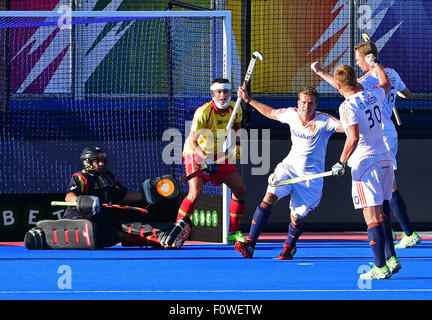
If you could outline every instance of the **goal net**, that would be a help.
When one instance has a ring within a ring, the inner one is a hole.
[[[170,173],[177,177],[184,174],[181,153],[188,127],[196,108],[210,100],[209,85],[215,77],[231,78],[231,13],[227,11],[84,11],[80,12],[32,11],[3,11],[0,20],[0,91],[2,103],[0,109],[0,152],[2,156],[0,167],[0,194],[48,193],[64,193],[72,173],[80,170],[79,153],[85,146],[98,145],[108,154],[109,167],[130,190],[138,190],[141,183],[146,179]],[[221,195],[222,188],[208,185],[205,190],[206,194]]]

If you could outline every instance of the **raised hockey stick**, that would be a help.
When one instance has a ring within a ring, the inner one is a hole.
[[[236,145],[232,145],[225,153],[224,156],[221,157],[217,159],[212,163],[214,164],[220,164],[225,162],[235,156],[236,149]],[[208,169],[207,164],[203,163],[200,168],[192,173],[185,177],[181,177],[179,180],[180,183],[185,183],[191,179],[195,177],[206,170]]]
[[[399,115],[397,110],[395,106],[393,106],[393,113],[395,117],[396,121],[399,127],[402,123]],[[366,41],[371,42],[370,37],[367,33],[363,32],[361,35],[363,40]]]
[[[252,54],[248,67],[242,86],[245,89],[250,80],[250,78],[254,69],[257,58],[258,59],[262,61],[263,57],[260,52],[256,51]],[[232,114],[226,127],[226,131],[230,131],[232,127],[239,107],[242,99],[238,97],[235,104]]]
[[[275,180],[274,174],[271,174],[268,179],[268,184],[273,187],[288,185],[295,184],[297,183],[315,179],[329,176],[333,176],[332,171],[328,171],[320,173],[302,176],[289,179],[281,180],[279,181]]]
[[[148,210],[143,208],[131,206],[114,204],[101,204],[101,206],[109,208],[113,208],[120,209],[129,210],[147,214],[148,212]],[[64,206],[69,207],[67,206],[77,207],[77,202],[54,201],[51,202],[51,203],[51,206]]]

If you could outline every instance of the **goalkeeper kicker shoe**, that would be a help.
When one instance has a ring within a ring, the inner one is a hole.
[[[391,273],[388,265],[387,264],[381,268],[377,267],[376,265],[372,264],[373,266],[370,270],[369,272],[360,274],[360,278],[363,279],[388,279],[391,277]]]
[[[408,248],[420,243],[422,240],[420,236],[415,232],[414,232],[409,236],[408,236],[404,233],[402,233],[401,241],[397,244],[396,243],[395,248],[399,248],[397,249],[404,248]]]
[[[254,251],[254,247],[251,242],[248,241],[244,242],[237,241],[234,246],[235,250],[241,253],[245,258],[252,259],[253,257]]]
[[[399,271],[402,267],[402,266],[396,256],[392,256],[391,258],[386,261],[386,263],[389,268],[391,274],[395,274],[399,272]]]
[[[293,247],[286,245],[285,244],[283,250],[280,254],[278,258],[278,260],[293,260],[294,255],[295,255],[297,250],[295,244]]]
[[[237,242],[237,241],[241,242],[245,242],[246,240],[241,231],[239,230],[235,232],[229,232],[227,235],[227,240],[228,244],[233,244]]]
[[[180,220],[167,230],[160,233],[158,236],[159,241],[162,247],[166,249],[174,248],[177,249],[181,247],[190,235],[191,229],[191,223],[189,218],[187,217]]]

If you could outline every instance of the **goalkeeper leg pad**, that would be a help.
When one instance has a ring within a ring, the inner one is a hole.
[[[170,199],[177,197],[179,193],[179,186],[177,181],[174,176],[170,175],[164,175],[164,176],[153,178],[155,179],[148,179],[143,182],[141,190],[145,198],[148,203],[153,204],[157,203],[163,200]]]
[[[129,223],[123,223],[121,226],[121,230],[119,236],[123,246],[127,247],[134,246],[151,246],[156,248],[161,246],[161,245],[157,236],[159,229],[155,228],[150,224],[144,224],[140,222],[133,222]]]
[[[42,220],[37,223],[35,228],[33,228],[26,233],[24,240],[25,245],[27,249],[82,249],[91,250],[96,249],[96,242],[93,223],[91,221],[83,219],[62,219],[58,220]]]
[[[131,237],[125,241],[128,246],[134,244],[138,246],[149,245],[155,246],[159,245],[166,249],[175,248],[180,248],[189,236],[191,229],[190,218],[187,218],[180,220],[176,223],[151,223],[143,224],[139,222],[122,224],[122,231]]]
[[[31,229],[25,234],[24,240],[24,244],[26,248],[30,250],[41,249],[49,249],[46,245],[45,235],[41,228],[36,227]]]

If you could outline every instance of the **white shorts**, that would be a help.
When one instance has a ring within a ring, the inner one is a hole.
[[[351,168],[352,180],[352,196],[355,209],[360,209],[384,204],[384,200],[390,200],[392,195],[392,191],[394,175],[393,166],[391,157],[388,153],[387,155],[375,157],[368,157],[360,161],[356,166]]]
[[[316,208],[319,204],[322,196],[323,178],[319,178],[317,179],[311,180],[291,185],[274,187],[268,186],[267,193],[270,192],[276,195],[280,199],[291,194],[290,205],[291,214],[295,217],[299,218],[303,218],[307,216],[309,212]],[[298,176],[289,165],[282,162],[275,167],[274,173],[277,180],[281,180],[293,178]],[[318,172],[308,172],[304,174],[313,174]]]
[[[396,157],[398,149],[398,141],[397,137],[385,137],[384,135],[384,143],[387,149],[392,157],[393,161],[393,169],[396,170],[397,170],[397,166]]]

